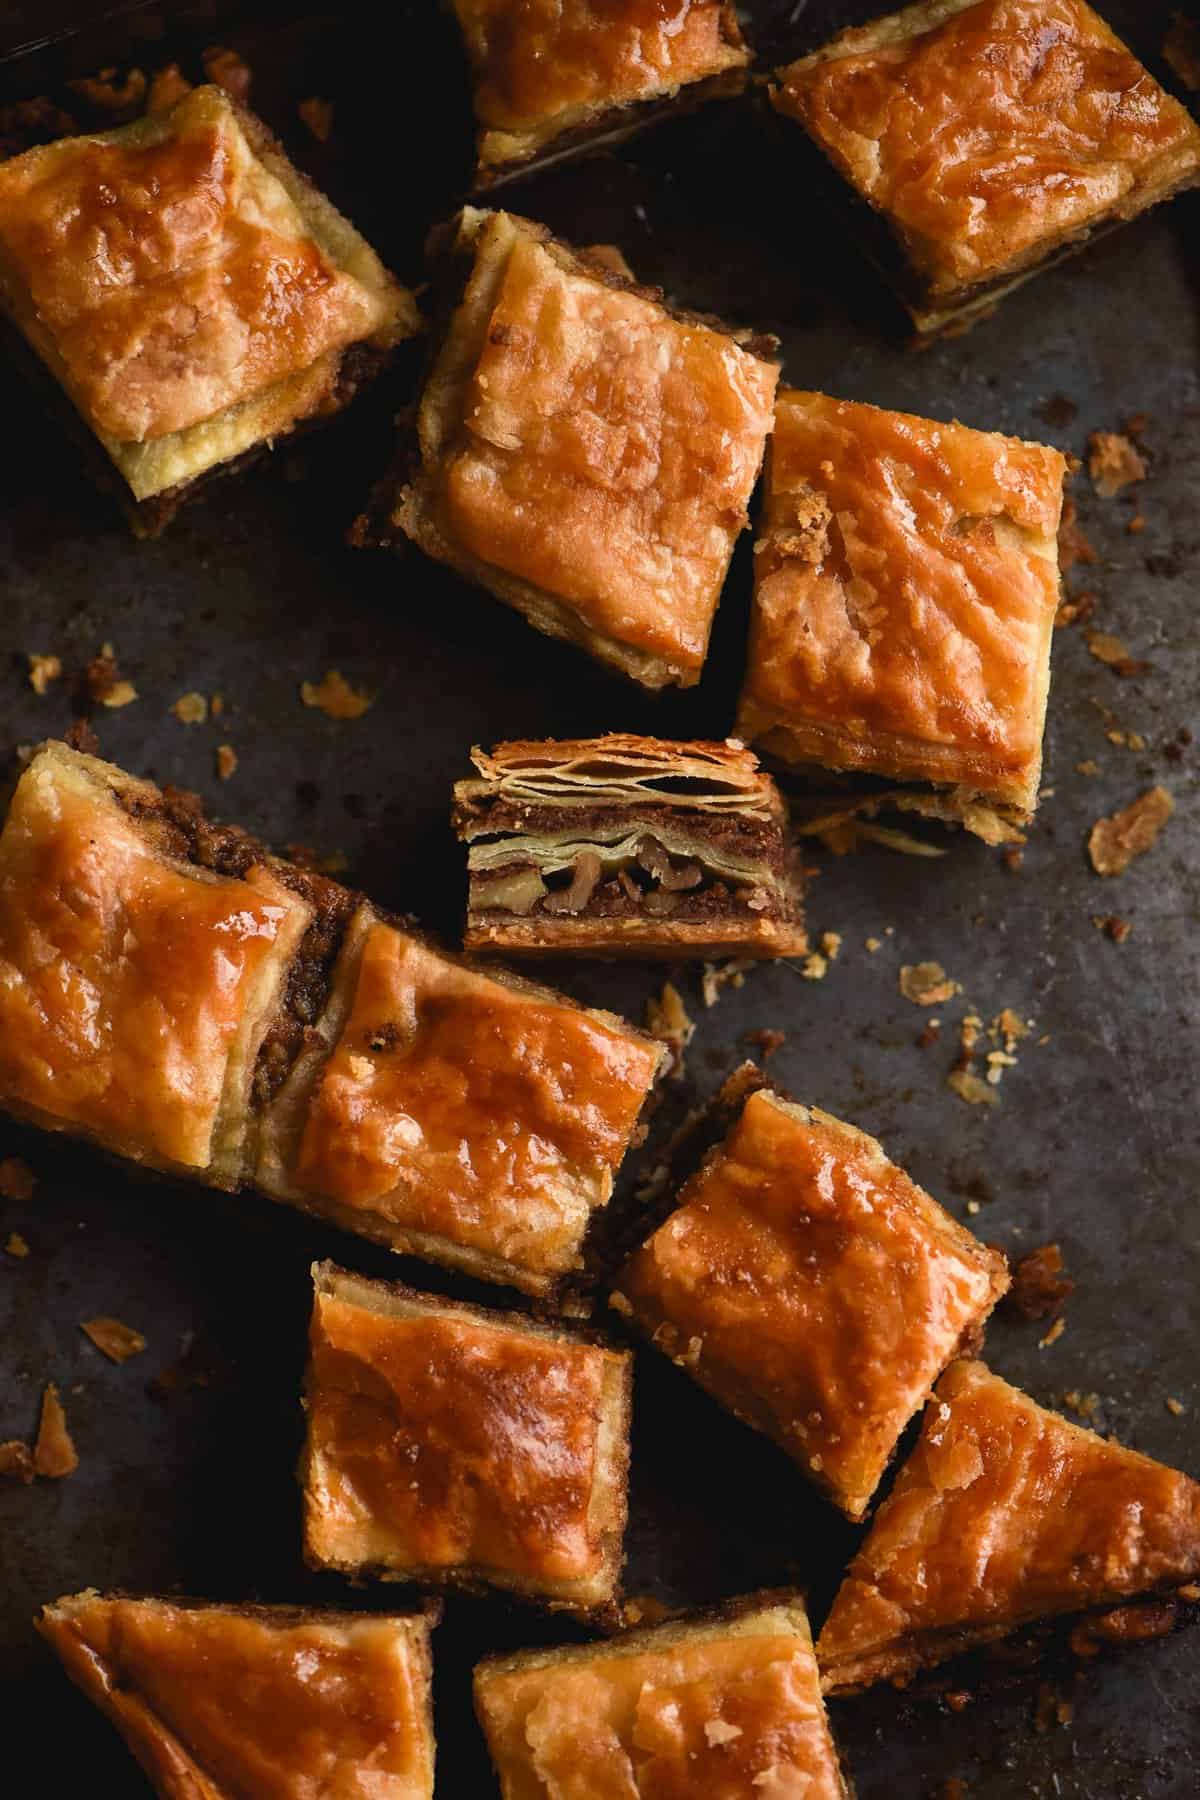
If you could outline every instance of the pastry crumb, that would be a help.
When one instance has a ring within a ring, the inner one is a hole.
[[[1078,523],[1078,511],[1074,500],[1068,496],[1064,499],[1058,534],[1059,561],[1061,570],[1065,572],[1077,564],[1095,564],[1099,559],[1097,552]]]
[[[1132,921],[1113,914],[1108,915],[1092,915],[1092,924],[1117,944],[1124,943],[1132,933],[1133,927]]]
[[[56,655],[48,654],[28,653],[28,676],[30,685],[39,696],[45,696],[51,683],[61,678],[63,670],[61,659]]]
[[[827,931],[821,934],[820,945],[821,952],[830,963],[838,958],[842,944],[842,934],[831,931]]]
[[[724,989],[729,986],[739,989],[744,985],[745,975],[755,965],[752,958],[732,958],[720,964],[704,963],[701,981],[702,998],[707,1009],[718,1003]]]
[[[1091,655],[1114,671],[1120,678],[1131,678],[1145,673],[1151,666],[1147,661],[1133,657],[1123,639],[1112,633],[1090,630],[1084,632],[1086,645]]]
[[[215,754],[215,765],[218,778],[223,781],[231,779],[238,767],[239,758],[232,746],[228,744],[222,744],[217,747]]]
[[[353,687],[337,669],[330,669],[318,685],[307,681],[301,683],[300,692],[304,705],[321,710],[331,719],[348,720],[360,718],[373,704],[375,697]]]
[[[26,1202],[32,1198],[36,1185],[36,1178],[30,1168],[21,1158],[11,1157],[0,1161],[0,1197],[15,1202]]]
[[[829,960],[825,955],[815,951],[810,953],[801,961],[800,972],[804,979],[812,981],[824,979],[828,972]]]
[[[899,975],[899,988],[902,995],[914,1004],[924,1007],[939,1005],[961,993],[961,985],[947,976],[942,965],[934,960],[913,965],[902,965]]]
[[[79,1459],[67,1426],[66,1417],[55,1383],[47,1383],[44,1391],[38,1432],[33,1452],[33,1466],[36,1474],[51,1479],[60,1479],[71,1475],[78,1467]]]
[[[865,947],[869,954],[876,954],[882,947],[882,940],[877,937],[872,936],[865,939]]]
[[[1044,1349],[1050,1347],[1058,1341],[1064,1333],[1066,1328],[1066,1318],[1059,1314],[1054,1320],[1047,1332],[1038,1342],[1038,1349]]]
[[[684,1071],[684,1052],[695,1033],[695,1022],[688,1013],[678,989],[672,983],[666,982],[657,997],[652,996],[647,1000],[645,1012],[645,1028],[648,1034],[667,1046],[671,1054],[670,1074],[677,1077]]]
[[[1070,1390],[1062,1395],[1062,1404],[1090,1424],[1094,1423],[1099,1415],[1102,1403],[1099,1394],[1094,1392],[1082,1393],[1078,1390]]]
[[[84,687],[91,700],[110,709],[122,708],[138,699],[138,693],[132,682],[121,676],[112,643],[104,643],[99,655],[89,662],[84,672]]]
[[[621,1605],[621,1623],[626,1628],[638,1625],[657,1624],[673,1616],[673,1609],[655,1595],[642,1594],[625,1598]]]
[[[744,1042],[757,1049],[763,1063],[767,1061],[787,1042],[787,1034],[781,1030],[770,1028],[760,1028],[745,1034]]]
[[[1165,1401],[1166,1408],[1173,1416],[1178,1417],[1183,1416],[1187,1409],[1183,1403],[1173,1396],[1168,1396]]]
[[[1157,785],[1142,794],[1126,808],[1116,814],[1102,818],[1093,825],[1088,840],[1088,852],[1094,871],[1104,877],[1122,873],[1134,859],[1150,850],[1174,811],[1174,799],[1164,787]]]
[[[181,724],[191,725],[204,723],[208,716],[208,701],[204,695],[194,690],[184,694],[172,704],[170,710]]]
[[[0,1476],[17,1480],[26,1485],[32,1483],[35,1473],[33,1456],[27,1444],[20,1440],[9,1440],[0,1443]]]
[[[1086,759],[1075,764],[1076,772],[1087,777],[1099,776],[1100,770],[1098,763],[1092,759]]]
[[[146,1339],[140,1332],[113,1317],[102,1316],[81,1323],[81,1329],[94,1345],[111,1361],[120,1364],[141,1353],[146,1349]]]
[[[1147,472],[1145,460],[1128,436],[1117,432],[1095,431],[1089,435],[1087,461],[1088,471],[1097,493],[1106,498],[1112,497],[1126,487],[1145,479]]]
[[[1057,1314],[1073,1292],[1076,1284],[1066,1273],[1060,1246],[1054,1241],[1037,1247],[1018,1260],[1012,1269],[1012,1283],[1003,1304],[1027,1320],[1039,1320]]]
[[[976,1105],[981,1104],[992,1106],[997,1104],[998,1098],[993,1088],[981,1079],[972,1071],[966,1068],[956,1068],[947,1075],[947,1085],[965,1102]]]
[[[25,1259],[29,1254],[29,1244],[21,1234],[14,1231],[9,1234],[4,1246],[6,1254],[17,1259]]]

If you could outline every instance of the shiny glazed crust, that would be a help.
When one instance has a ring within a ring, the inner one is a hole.
[[[571,1612],[603,1614],[614,1601],[620,1574],[627,1507],[632,1354],[516,1314],[495,1312],[356,1277],[327,1263],[313,1266],[315,1294],[306,1389],[307,1438],[300,1474],[305,1497],[304,1550],[309,1565],[388,1579],[477,1589],[495,1586]]]
[[[806,392],[786,390],[779,396],[762,525],[756,546],[754,615],[737,730],[778,758],[951,787],[959,800],[988,799],[1022,820],[1036,807],[1054,618],[1059,598],[1057,535],[1066,462],[1057,449]]]
[[[654,0],[626,0],[601,7],[589,0],[451,0],[472,64],[481,185],[555,153],[564,145],[578,146],[636,127],[649,112],[676,101],[698,85],[726,94],[740,90],[750,58],[733,7],[720,0],[685,0],[668,13]]]
[[[848,1571],[817,1645],[825,1691],[852,1691],[885,1679],[899,1679],[1040,1619],[1116,1603],[1194,1579],[1200,1568],[1200,1485],[1168,1467],[1051,1414],[977,1362],[957,1362],[941,1378],[923,1419],[920,1439]]]
[[[365,1793],[359,1782],[385,1782],[393,1800],[433,1800],[434,1758],[430,1632],[436,1614],[362,1614],[105,1595],[89,1590],[47,1605],[34,1623],[72,1680],[116,1727],[162,1800],[227,1800],[232,1793],[253,1793],[276,1800],[304,1800],[313,1793]]]
[[[669,313],[657,300],[555,241],[545,229],[513,215],[466,209],[459,223],[454,259],[471,271],[422,396],[418,414],[419,468],[389,501],[384,536],[402,534],[521,612],[539,631],[568,639],[648,688],[698,681],[733,544],[743,528],[769,429],[778,368],[709,323]]]
[[[782,1800],[845,1800],[847,1793],[824,1711],[804,1606],[799,1593],[773,1592],[754,1595],[704,1614],[621,1635],[604,1643],[529,1651],[485,1659],[475,1671],[475,1702],[505,1800],[603,1800],[618,1793],[704,1794],[706,1800],[742,1800],[749,1794]]]
[[[925,0],[901,12],[843,33],[822,50],[781,70],[771,100],[781,114],[800,123],[852,188],[887,220],[916,277],[914,314],[923,330],[937,328],[965,304],[988,302],[1051,256],[1103,225],[1130,217],[1200,179],[1200,131],[1181,104],[1165,93],[1092,9],[1078,0]]]
[[[908,1420],[920,1409],[940,1371],[952,1357],[978,1343],[986,1318],[1009,1284],[1003,1257],[983,1246],[887,1159],[877,1141],[841,1121],[763,1090],[751,1094],[725,1138],[684,1186],[677,1207],[621,1272],[612,1304],[722,1404],[776,1442],[849,1518],[862,1518]]]
[[[294,169],[265,128],[215,87],[194,89],[165,117],[148,117],[116,131],[63,140],[27,152],[0,167],[0,303],[77,408],[139,504],[161,497],[318,412],[336,410],[354,389],[343,368],[355,346],[380,354],[418,328],[416,306],[346,219]]]

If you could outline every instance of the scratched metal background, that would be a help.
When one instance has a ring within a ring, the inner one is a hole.
[[[954,840],[938,863],[871,851],[841,860],[816,852],[810,919],[843,942],[824,982],[765,967],[705,1012],[693,972],[680,980],[699,1027],[669,1113],[714,1085],[761,1026],[788,1033],[772,1069],[795,1092],[879,1134],[897,1159],[985,1237],[1015,1251],[1057,1238],[1078,1285],[1060,1341],[1041,1351],[1042,1327],[998,1318],[988,1340],[994,1365],[1044,1400],[1094,1390],[1121,1438],[1200,1475],[1200,1381],[1197,1377],[1196,760],[1178,734],[1193,721],[1200,567],[1200,194],[1174,204],[1034,282],[967,338],[910,354],[875,280],[772,152],[749,105],[722,105],[603,159],[528,186],[513,201],[578,241],[617,241],[640,274],[692,303],[780,333],[790,382],[1083,448],[1087,432],[1144,412],[1152,475],[1138,494],[1146,531],[1127,534],[1133,504],[1076,492],[1102,562],[1071,577],[1100,595],[1095,624],[1122,634],[1148,671],[1124,682],[1090,656],[1078,628],[1057,633],[1043,806],[1019,873],[974,840]],[[104,753],[133,770],[200,789],[215,810],[273,839],[346,854],[351,880],[454,937],[460,918],[462,867],[444,817],[471,741],[618,728],[723,735],[730,727],[746,625],[748,557],[739,551],[701,688],[656,704],[532,633],[515,615],[435,568],[344,549],[341,534],[387,454],[390,411],[411,393],[417,355],[331,431],[214,490],[157,544],[136,545],[16,380],[0,376],[5,452],[0,508],[0,754],[70,725],[66,683],[39,700],[26,682],[26,653],[54,651],[74,670],[110,639],[141,698],[94,719]],[[87,1153],[2,1125],[0,1153],[25,1155],[39,1176],[32,1203],[0,1202],[0,1236],[20,1230],[32,1253],[0,1268],[0,1437],[30,1434],[47,1377],[63,1389],[82,1464],[70,1481],[0,1488],[0,1710],[6,1776],[34,1756],[45,1772],[17,1779],[13,1793],[145,1792],[115,1737],[67,1686],[27,1625],[38,1602],[87,1584],[271,1600],[349,1597],[299,1568],[294,1482],[309,1259],[329,1254],[377,1274],[395,1268],[382,1253],[263,1203],[133,1180]],[[408,277],[419,276],[421,237],[465,179],[469,123],[457,50],[432,5],[395,7],[395,46],[372,15],[212,25],[194,5],[182,40],[242,47],[256,69],[254,103]],[[976,1796],[1184,1797],[1200,1793],[1197,1645],[1185,1635],[1094,1671],[1076,1691],[1073,1723],[1038,1733],[1028,1693],[950,1713],[914,1709],[887,1692],[837,1707],[835,1723],[862,1800],[932,1794],[955,1776]],[[640,1355],[628,1587],[689,1603],[799,1578],[822,1613],[852,1541],[778,1454],[729,1421],[669,1365]],[[469,1665],[483,1651],[560,1632],[503,1604],[453,1600],[437,1640],[441,1794],[464,1800],[493,1791],[467,1698]],[[991,1109],[967,1107],[944,1085],[967,1004],[988,1018],[1007,1005],[1038,1021]],[[1083,852],[1088,825],[1163,780],[1179,808],[1157,850],[1115,882],[1092,875]],[[39,92],[50,72],[124,55],[127,25],[0,68],[8,94]],[[917,1044],[926,1016],[898,993],[899,965],[936,957],[963,986],[934,1045]],[[638,1014],[667,971],[568,966],[553,973],[570,992]],[[334,665],[378,694],[363,720],[338,724],[300,705],[297,685]],[[799,50],[851,19],[850,7],[757,6],[758,27]],[[103,1311],[144,1330],[148,1352],[120,1369],[103,1362],[77,1325]],[[1167,5],[1107,0],[1104,9],[1157,70]],[[47,8],[7,7],[0,48],[81,16],[79,2]],[[314,152],[293,107],[311,93],[335,100],[336,143]],[[184,728],[167,707],[191,688],[226,697],[222,721]],[[1092,915],[1117,912],[1134,925],[1120,947],[1096,930]],[[216,783],[213,749],[227,740],[241,759],[233,781]],[[1109,729],[1140,732],[1143,751],[1112,744]],[[412,1265],[400,1272],[433,1288],[453,1282]]]

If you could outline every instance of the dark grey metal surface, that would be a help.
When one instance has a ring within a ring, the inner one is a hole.
[[[823,983],[768,966],[705,1011],[694,972],[679,979],[699,1027],[672,1108],[713,1087],[761,1026],[788,1033],[771,1069],[792,1091],[880,1135],[894,1157],[986,1238],[1015,1251],[1058,1238],[1078,1284],[1060,1341],[1039,1350],[1043,1327],[998,1318],[989,1335],[989,1359],[1042,1400],[1094,1390],[1120,1438],[1200,1475],[1200,1383],[1197,1379],[1195,768],[1200,749],[1168,748],[1192,721],[1200,544],[1200,195],[1187,198],[1026,287],[970,336],[915,355],[902,349],[876,282],[785,176],[748,108],[726,106],[508,197],[578,241],[617,241],[640,274],[689,302],[781,333],[789,382],[1083,448],[1087,432],[1147,413],[1143,536],[1124,531],[1134,507],[1076,484],[1083,519],[1104,560],[1071,579],[1100,593],[1096,624],[1123,635],[1149,672],[1126,682],[1090,657],[1078,629],[1056,634],[1044,804],[1019,873],[973,839],[951,838],[942,861],[815,852],[810,919],[843,943]],[[722,735],[730,728],[746,620],[748,559],[739,551],[702,686],[655,705],[429,564],[346,550],[340,536],[387,452],[390,408],[408,397],[415,356],[385,393],[186,512],[161,543],[135,545],[16,381],[0,379],[7,459],[0,508],[0,751],[66,729],[73,715],[64,683],[39,700],[25,680],[26,653],[54,651],[74,670],[111,639],[140,700],[94,718],[103,753],[133,770],[200,789],[214,810],[274,840],[345,852],[353,881],[454,938],[464,882],[445,807],[472,740],[621,728]],[[32,1203],[0,1202],[0,1229],[29,1239],[28,1260],[0,1259],[0,1437],[30,1434],[43,1381],[59,1382],[82,1461],[70,1481],[0,1486],[0,1791],[15,1757],[44,1756],[44,1778],[17,1782],[20,1794],[143,1793],[122,1748],[54,1669],[27,1625],[41,1600],[90,1583],[241,1598],[341,1600],[344,1588],[301,1572],[294,1482],[309,1259],[329,1254],[375,1274],[398,1269],[384,1254],[264,1203],[137,1181],[80,1150],[1,1125],[0,1155],[25,1155],[40,1179]],[[835,1724],[863,1800],[931,1794],[954,1775],[976,1796],[1186,1797],[1200,1792],[1197,1644],[1186,1635],[1094,1671],[1074,1693],[1074,1723],[1036,1733],[1029,1693],[954,1713],[914,1709],[887,1692],[836,1707]],[[853,1540],[777,1454],[729,1421],[668,1364],[639,1354],[628,1588],[687,1603],[798,1578],[822,1612]],[[223,34],[251,52],[257,104],[293,145],[305,142],[292,103],[313,92],[337,101],[338,154],[303,157],[410,277],[423,231],[464,174],[467,121],[454,45],[427,21],[428,80],[449,96],[433,127],[413,115],[414,43],[400,61],[337,20]],[[501,1604],[453,1600],[437,1639],[441,1793],[459,1800],[493,1791],[468,1702],[468,1668],[480,1652],[565,1631]],[[944,1084],[967,1005],[989,1018],[1006,1005],[1038,1021],[991,1109],[966,1107]],[[1110,883],[1090,873],[1083,850],[1089,824],[1158,780],[1173,790],[1179,811],[1153,854]],[[550,974],[574,994],[639,1014],[666,971],[569,965]],[[935,957],[963,986],[936,1045],[917,1045],[927,1015],[899,995],[899,965]],[[298,684],[334,666],[379,695],[362,721],[337,724],[300,705]],[[148,1352],[120,1369],[104,1362],[77,1327],[102,1312],[143,1329]],[[1159,44],[1167,7],[1105,5],[1145,53]],[[184,728],[167,707],[190,688],[226,698],[220,722]],[[802,47],[849,15],[814,4],[791,34]],[[1132,919],[1133,935],[1118,947],[1091,924],[1111,911]],[[214,748],[229,741],[241,759],[233,781],[214,780]],[[151,1382],[184,1355],[184,1377],[165,1398]],[[1145,736],[1140,753],[1109,742],[1114,725]],[[447,1290],[453,1281],[408,1264],[405,1276]]]

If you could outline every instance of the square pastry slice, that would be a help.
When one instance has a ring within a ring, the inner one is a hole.
[[[595,956],[792,956],[804,953],[801,864],[788,839],[786,808],[777,788],[750,753],[730,743],[679,742],[617,734],[594,739],[506,743],[471,755],[479,776],[456,785],[454,823],[468,849],[469,893],[466,938],[467,949],[521,953],[580,953]]]
[[[226,875],[192,857],[163,820],[160,790],[93,758],[51,742],[37,752],[19,780],[0,840],[0,1107],[45,1127],[87,1137],[126,1158],[231,1187],[242,1174],[257,1056],[288,1013],[287,977],[315,912],[251,846]]]
[[[750,57],[732,5],[720,0],[675,0],[666,8],[656,0],[607,0],[598,8],[594,0],[452,0],[472,66],[475,109],[479,127],[477,184],[481,186],[628,134],[660,117],[714,96],[741,91]]]
[[[849,1569],[817,1645],[825,1691],[853,1691],[885,1678],[903,1682],[918,1670],[1047,1618],[1120,1604],[1194,1583],[1200,1571],[1200,1485],[1170,1468],[1048,1412],[978,1362],[958,1362],[945,1373],[924,1416],[919,1440]],[[1095,1621],[1101,1640],[1139,1636],[1103,1614]]]
[[[595,1211],[606,1204],[643,1107],[667,1056],[666,1048],[608,1013],[589,1010],[503,971],[482,973],[378,917],[367,905],[352,920],[334,971],[329,1000],[301,1055],[261,1121],[257,1184],[262,1190],[392,1247],[539,1295],[550,1294],[582,1265],[583,1244]]]
[[[272,1800],[311,1800],[312,1795],[386,1795],[388,1800],[433,1800],[434,1773],[430,1632],[437,1613],[364,1614],[103,1595],[91,1590],[48,1604],[35,1622],[71,1678],[119,1730],[161,1800],[240,1800],[269,1795]]]
[[[76,410],[141,535],[159,530],[195,481],[291,430],[301,420],[339,410],[396,341],[418,329],[416,306],[346,219],[294,168],[262,124],[214,86],[190,91],[170,112],[103,133],[59,140],[0,164],[0,305]]]
[[[541,631],[575,643],[649,688],[698,681],[733,546],[744,525],[771,423],[778,369],[762,352],[766,341],[733,334],[695,316],[670,312],[658,298],[553,239],[544,228],[509,214],[465,210],[446,261],[456,304],[419,404],[417,465],[380,490],[378,540],[411,541],[520,611]],[[364,520],[357,529],[358,541],[370,541],[373,527]]]
[[[363,1279],[327,1264],[314,1266],[315,1294],[306,1389],[307,1435],[302,1464],[305,1558],[312,1566],[417,1583],[499,1587],[561,1610],[592,1614],[612,1605],[619,1581],[627,1504],[632,1355],[519,1314],[494,1312]]]
[[[898,13],[843,32],[824,48],[779,71],[771,99],[779,114],[801,125],[873,222],[866,243],[898,288],[920,331],[932,332],[985,307],[1052,258],[1200,180],[1200,131],[1183,106],[1165,92],[1084,0],[921,0]]]
[[[784,762],[936,784],[948,816],[962,816],[980,799],[1018,823],[1032,814],[1038,795],[1053,625],[1059,594],[1057,534],[1067,462],[1060,452],[1038,444],[790,389],[780,395],[756,553],[754,613],[737,732]]]
[[[622,1271],[612,1304],[734,1414],[772,1438],[849,1518],[862,1518],[908,1420],[919,1410],[948,1360],[979,1343],[983,1323],[1009,1283],[1004,1258],[978,1242],[886,1157],[877,1141],[841,1121],[763,1089],[751,1094],[725,1138],[684,1186],[676,1208]]]
[[[620,1635],[604,1643],[527,1651],[488,1659],[477,1666],[474,1685],[476,1709],[488,1741],[504,1800],[685,1800],[846,1800],[847,1792],[822,1700],[806,1613],[799,1593],[761,1593],[700,1616]]]

